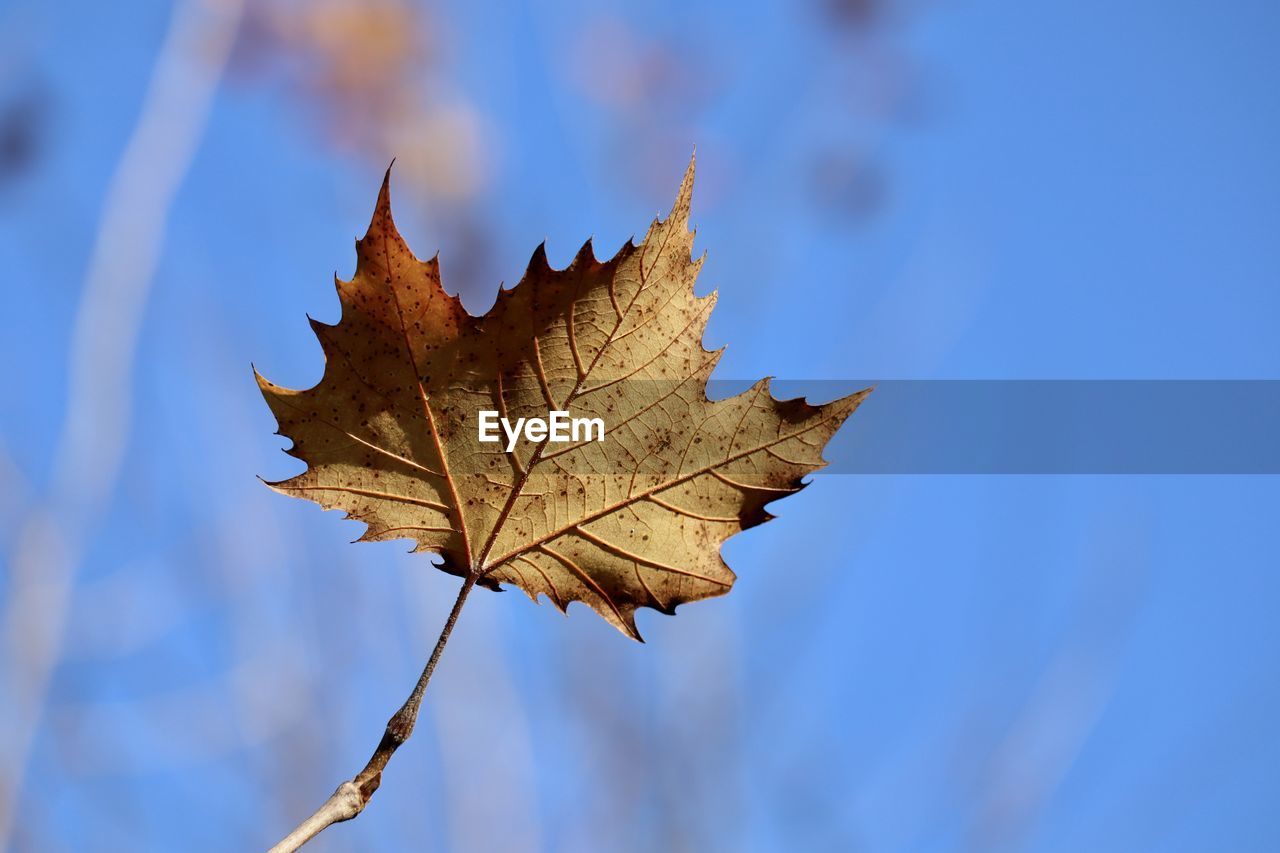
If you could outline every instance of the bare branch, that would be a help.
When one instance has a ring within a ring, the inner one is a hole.
[[[479,575],[471,571],[465,579],[430,657],[409,697],[388,722],[380,742],[364,768],[352,779],[341,784],[323,805],[271,849],[268,853],[291,853],[332,824],[352,819],[362,812],[381,783],[382,772],[393,754],[412,734],[419,713],[424,692],[467,598]]]

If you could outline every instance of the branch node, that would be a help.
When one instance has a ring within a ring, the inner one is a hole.
[[[389,719],[384,735],[385,744],[393,749],[401,745],[408,740],[414,729],[419,706],[415,702],[412,708],[408,705],[403,707]]]
[[[335,791],[333,797],[334,807],[334,822],[341,822],[354,818],[362,811],[368,800],[359,787],[349,780],[341,784]]]

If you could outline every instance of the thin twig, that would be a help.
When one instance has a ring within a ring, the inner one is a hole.
[[[350,780],[343,782],[322,806],[271,849],[268,853],[291,853],[332,824],[352,819],[361,813],[380,784],[382,772],[393,754],[412,734],[427,684],[441,656],[467,597],[480,575],[472,572],[465,579],[432,653],[411,693],[399,710],[390,718],[380,742],[364,768]]]

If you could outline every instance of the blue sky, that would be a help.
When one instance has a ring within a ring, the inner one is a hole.
[[[421,731],[397,757],[369,811],[321,839],[333,849],[470,849],[1269,850],[1280,842],[1275,803],[1280,767],[1275,482],[1273,477],[825,476],[778,507],[778,521],[732,540],[724,553],[740,579],[729,597],[639,618],[648,645],[632,645],[582,607],[563,617],[514,593],[475,597],[432,683]],[[1264,2],[1028,3],[936,0],[898,5],[870,32],[844,32],[814,4],[660,2],[638,15],[631,5],[452,3],[430,8],[440,58],[430,84],[480,117],[485,177],[463,204],[397,187],[397,219],[420,256],[440,250],[447,287],[453,259],[476,252],[449,220],[464,213],[484,225],[483,249],[453,284],[480,311],[544,238],[553,263],[565,264],[588,235],[605,256],[667,207],[694,145],[701,170],[692,216],[708,258],[700,285],[721,290],[707,344],[729,344],[718,377],[1275,379],[1280,373],[1278,7]],[[322,357],[303,316],[337,317],[331,275],[348,274],[386,162],[332,146],[294,89],[232,66],[172,205],[137,342],[128,444],[109,499],[87,522],[63,644],[21,778],[15,849],[217,849],[264,846],[360,766],[412,681],[456,586],[398,544],[347,546],[359,527],[258,485],[292,472],[248,364],[295,388],[318,379]],[[0,437],[17,473],[2,529],[7,560],[24,510],[46,493],[66,403],[69,337],[109,179],[136,122],[171,7],[12,2],[0,12],[19,79],[38,79],[50,102],[37,159],[0,193],[0,263],[7,273],[0,355],[9,366]],[[574,57],[618,29],[670,65],[644,99],[616,103],[593,96]],[[826,159],[875,169],[870,186],[815,167]]]

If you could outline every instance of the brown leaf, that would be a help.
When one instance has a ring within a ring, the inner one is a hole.
[[[325,375],[314,388],[296,392],[257,378],[295,457],[308,463],[307,471],[272,487],[340,510],[369,525],[361,540],[407,538],[444,559],[441,568],[460,577],[475,572],[486,587],[515,584],[535,600],[543,593],[560,609],[583,600],[613,625],[638,640],[633,611],[644,605],[671,614],[679,604],[728,592],[735,578],[718,551],[727,537],[770,518],[764,504],[801,489],[803,476],[822,466],[821,449],[867,391],[822,405],[773,399],[766,379],[740,395],[714,402],[707,399],[706,384],[721,352],[706,352],[700,342],[716,296],[695,297],[693,288],[702,260],[691,261],[693,236],[687,229],[694,170],[691,162],[670,215],[653,223],[641,245],[627,244],[609,261],[598,261],[588,241],[566,270],[553,270],[539,246],[518,286],[501,292],[488,314],[475,318],[441,288],[438,261],[416,259],[393,224],[386,179],[368,233],[358,243],[354,279],[337,283],[343,313],[337,326],[311,321],[326,355]],[[604,441],[522,441],[508,454],[505,442],[480,442],[476,422],[482,409],[509,419],[545,417],[554,409],[605,422]]]

